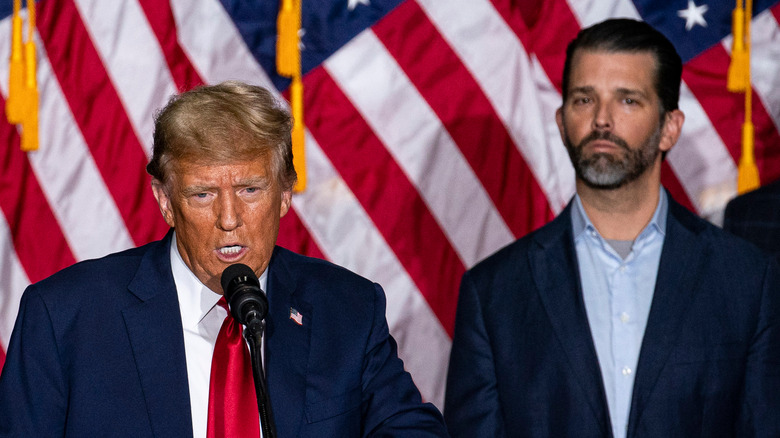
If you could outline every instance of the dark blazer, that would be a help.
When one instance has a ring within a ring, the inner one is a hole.
[[[0,381],[0,436],[27,437],[77,436],[82,437],[192,437],[191,413],[180,311],[169,259],[170,233],[163,241],[72,266],[25,290]],[[277,247],[270,262],[267,288],[270,308],[267,320],[265,359],[268,387],[279,437],[354,437],[371,435],[446,436],[440,413],[431,404],[423,404],[409,374],[405,372],[385,320],[385,298],[381,287],[344,269],[321,260],[304,257]],[[291,307],[303,314],[302,326],[289,318]]]
[[[780,285],[777,264],[757,249],[691,214],[670,198],[666,233],[652,304],[637,367],[627,437],[780,437]],[[463,275],[445,398],[445,419],[452,437],[612,437],[605,392],[584,305],[570,219],[571,203],[553,222],[499,251]]]
[[[739,196],[729,202],[725,210],[723,228],[750,241],[765,250],[773,254],[780,260],[780,180]]]

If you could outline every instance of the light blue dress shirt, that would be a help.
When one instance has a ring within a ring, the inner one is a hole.
[[[659,203],[650,222],[635,240],[627,257],[623,259],[599,233],[586,215],[579,196],[575,196],[574,205],[571,211],[575,245],[586,311],[602,375],[614,437],[622,438],[626,436],[635,374],[641,345],[653,296],[666,227],[668,204],[666,192],[661,188]]]

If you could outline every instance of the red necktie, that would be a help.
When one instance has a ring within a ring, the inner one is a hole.
[[[217,337],[212,361],[209,394],[207,438],[256,438],[260,436],[258,407],[249,352],[241,333],[241,325],[236,323],[229,311]],[[217,303],[227,309],[224,297]]]

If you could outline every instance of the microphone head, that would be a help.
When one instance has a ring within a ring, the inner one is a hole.
[[[268,302],[265,294],[260,287],[259,281],[253,270],[246,265],[238,263],[228,266],[223,272],[220,280],[223,289],[225,300],[226,300],[233,318],[241,324],[247,325],[250,320],[256,319],[261,320],[265,318],[268,310]]]
[[[229,302],[232,296],[236,291],[238,284],[249,284],[256,285],[259,289],[259,282],[258,278],[252,269],[246,265],[241,263],[237,263],[227,267],[223,272],[221,278],[221,283],[225,298]]]

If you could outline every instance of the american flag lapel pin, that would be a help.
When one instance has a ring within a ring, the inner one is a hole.
[[[291,307],[290,309],[289,318],[293,321],[299,325],[303,326],[303,315],[296,309]]]

